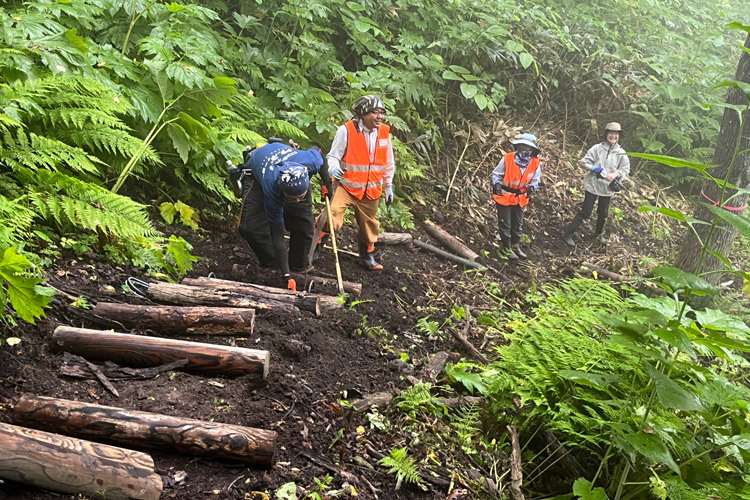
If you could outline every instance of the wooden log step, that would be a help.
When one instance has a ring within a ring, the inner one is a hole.
[[[108,320],[140,329],[148,329],[157,330],[161,333],[167,332],[194,335],[206,334],[221,335],[248,335],[253,333],[255,317],[255,310],[247,308],[226,307],[188,306],[139,305],[115,303],[100,302],[93,308],[92,313]]]
[[[269,355],[267,351],[178,340],[109,332],[98,330],[59,326],[54,332],[52,338],[52,349],[58,351],[64,351],[79,355],[90,360],[110,360],[129,366],[140,367],[157,366],[184,359],[189,361],[181,370],[208,375],[219,374],[229,376],[251,375],[266,378],[269,370]]]
[[[0,478],[19,482],[70,494],[84,493],[87,498],[99,498],[109,500],[159,500],[163,487],[161,477],[155,472],[152,458],[144,453],[12,425],[0,422]]]
[[[379,234],[377,240],[377,244],[390,245],[411,244],[413,240],[413,236],[409,233],[397,233],[383,232]]]
[[[481,271],[487,271],[486,267],[478,263],[447,252],[429,244],[423,242],[417,239],[413,239],[413,244],[421,249],[439,256],[445,259],[462,265],[469,268],[477,269]]]
[[[196,278],[186,278],[181,282],[186,285],[197,287],[206,287],[222,291],[227,291],[238,294],[245,294],[256,297],[265,297],[277,301],[286,301],[304,310],[313,311],[317,315],[324,313],[332,313],[343,309],[343,305],[334,296],[311,294],[299,291],[294,291],[262,285],[203,277]]]
[[[461,241],[447,232],[435,223],[429,220],[426,220],[422,222],[426,231],[434,238],[444,246],[459,256],[472,261],[476,260],[480,256]]]
[[[337,281],[336,277],[312,276],[314,275],[296,273],[292,272],[292,276],[296,281],[299,287],[303,284],[310,282],[324,286],[330,286],[337,287]],[[362,284],[356,282],[342,281],[344,292],[358,296],[361,295],[362,289]],[[315,272],[320,272],[316,270]]]
[[[276,445],[277,433],[269,430],[171,416],[47,397],[24,395],[17,402],[12,413],[12,421],[17,424],[88,439],[113,441],[131,446],[149,448],[242,461],[268,467],[272,465]]]
[[[298,307],[291,303],[273,299],[225,290],[213,289],[202,286],[192,286],[162,282],[148,284],[148,294],[155,300],[172,304],[185,305],[197,305],[251,308],[258,310],[282,310],[290,312],[300,311]]]

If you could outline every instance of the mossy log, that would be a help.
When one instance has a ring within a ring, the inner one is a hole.
[[[140,448],[149,448],[249,462],[257,465],[272,466],[277,435],[274,431],[165,415],[47,397],[24,395],[17,402],[12,413],[12,421],[17,424],[88,439],[112,441]]]
[[[83,494],[88,498],[107,500],[159,500],[163,487],[161,477],[154,472],[154,462],[149,454],[31,429],[0,422],[0,478],[11,480],[69,494]]]
[[[140,367],[157,366],[184,359],[189,361],[181,370],[209,375],[219,374],[229,376],[252,375],[267,378],[269,366],[269,355],[267,351],[178,340],[110,332],[106,331],[60,326],[54,332],[52,338],[52,349],[58,351],[64,351],[79,355],[90,360],[110,360],[129,366]]]

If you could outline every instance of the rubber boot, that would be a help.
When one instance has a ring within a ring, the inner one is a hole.
[[[562,234],[562,238],[565,243],[570,246],[576,246],[576,242],[574,241],[572,233],[565,232]]]
[[[520,244],[516,244],[513,248],[514,253],[516,254],[518,258],[523,259],[527,259],[527,254],[521,249]]]
[[[584,219],[580,212],[574,217],[574,218],[566,227],[564,232],[562,236],[563,241],[570,246],[575,246],[576,244],[572,236],[582,223]]]
[[[600,233],[595,236],[595,240],[602,244],[606,244],[607,242],[607,240],[603,233]]]
[[[318,259],[319,255],[323,248],[327,243],[330,237],[329,233],[321,233],[321,235],[313,253],[312,258],[313,263]]]
[[[515,253],[511,246],[510,242],[504,241],[503,242],[503,255],[509,260],[518,260],[519,256]]]
[[[363,243],[359,242],[359,252],[360,260],[362,264],[366,269],[371,270],[382,270],[383,266],[374,260],[374,243]]]

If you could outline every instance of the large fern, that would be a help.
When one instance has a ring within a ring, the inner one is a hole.
[[[416,462],[408,455],[406,446],[405,448],[392,449],[389,455],[379,460],[380,464],[390,468],[388,472],[396,475],[397,479],[397,490],[403,481],[415,484],[426,490],[426,487],[419,476],[418,468]]]

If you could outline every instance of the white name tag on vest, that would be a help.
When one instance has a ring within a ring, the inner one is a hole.
[[[388,139],[379,139],[378,144],[379,147],[386,147],[388,143]]]

